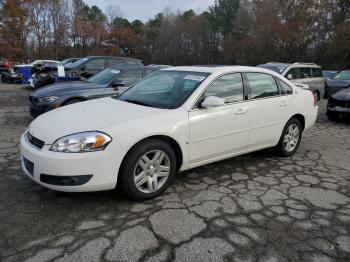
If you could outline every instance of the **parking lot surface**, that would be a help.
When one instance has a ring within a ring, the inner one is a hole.
[[[0,85],[0,261],[213,261],[350,261],[350,125],[331,122],[325,117],[325,101],[321,101],[318,123],[310,130],[305,132],[299,151],[291,158],[278,158],[269,149],[204,166],[178,175],[173,185],[161,196],[147,202],[133,202],[116,192],[82,193],[77,194],[55,192],[38,186],[23,174],[20,168],[19,139],[31,120],[25,103],[29,92],[18,85]]]

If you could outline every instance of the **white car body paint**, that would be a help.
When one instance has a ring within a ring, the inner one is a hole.
[[[297,86],[278,74],[271,71],[260,68],[233,66],[235,67],[180,67],[170,68],[164,70],[174,70],[212,73],[192,94],[183,105],[176,109],[159,109],[138,105],[116,100],[112,98],[104,98],[70,105],[51,111],[40,116],[32,122],[28,128],[31,135],[45,142],[44,147],[39,150],[27,142],[24,133],[21,139],[21,156],[34,163],[34,175],[29,175],[22,162],[22,167],[31,179],[44,186],[58,191],[77,192],[107,190],[115,188],[121,163],[129,150],[138,142],[151,136],[167,136],[176,141],[181,148],[183,159],[181,170],[185,170],[198,166],[276,145],[287,122],[294,114],[302,114],[305,119],[305,129],[309,128],[316,122],[318,107],[314,106],[312,93]],[[194,108],[196,101],[210,83],[223,74],[236,72],[260,72],[272,75],[284,81],[293,88],[293,94],[233,103],[214,108],[198,109]],[[83,153],[63,153],[49,151],[51,145],[58,139],[64,136],[86,131],[100,131],[109,135],[114,140],[102,151]],[[94,175],[89,182],[80,186],[55,186],[40,182],[40,174],[63,176]]]

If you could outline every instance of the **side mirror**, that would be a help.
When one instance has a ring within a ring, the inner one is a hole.
[[[83,71],[87,70],[86,69],[86,66],[82,66],[80,70]]]
[[[288,74],[287,78],[288,80],[292,80],[293,78],[292,74]]]
[[[125,86],[125,83],[122,81],[117,79],[113,81],[111,85],[111,86],[116,88],[121,86]]]
[[[221,98],[214,96],[209,96],[201,103],[201,107],[206,108],[212,108],[221,106],[225,105],[225,101]]]

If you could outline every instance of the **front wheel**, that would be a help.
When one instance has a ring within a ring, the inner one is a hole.
[[[176,173],[176,157],[174,152],[170,145],[163,141],[158,139],[150,139],[136,145],[126,156],[121,166],[120,173],[119,171],[118,187],[124,191],[128,197],[137,200],[145,200],[153,198],[159,195],[168,187]]]
[[[292,156],[297,150],[300,144],[302,135],[302,128],[299,120],[295,118],[291,118],[293,119],[289,120],[284,129],[278,144],[276,148],[277,153],[281,156],[286,157]]]

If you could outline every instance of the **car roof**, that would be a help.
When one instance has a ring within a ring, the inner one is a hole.
[[[259,66],[283,66],[288,67],[292,66],[292,67],[296,66],[305,67],[315,67],[320,68],[320,66],[314,63],[300,62],[291,63],[275,62],[269,62],[269,63],[258,65]]]
[[[269,63],[257,65],[260,66],[269,66],[267,65],[274,66],[285,66],[287,67],[293,64],[289,63],[286,63],[276,62],[269,62]]]
[[[233,72],[248,71],[263,72],[276,75],[273,71],[262,68],[253,67],[245,66],[209,66],[211,67],[205,66],[180,66],[176,67],[173,67],[165,69],[162,70],[165,71],[182,71],[193,72],[212,73],[216,73]]]
[[[100,58],[111,58],[123,60],[130,60],[137,61],[141,61],[141,60],[133,58],[127,57],[110,56],[87,56],[83,58],[86,58],[84,59]]]

